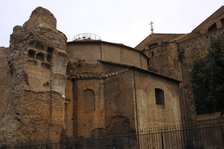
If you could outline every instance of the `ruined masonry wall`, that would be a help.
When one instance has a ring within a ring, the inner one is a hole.
[[[65,93],[66,71],[67,62],[66,43],[67,38],[60,32],[56,30],[56,20],[50,12],[43,8],[39,7],[34,10],[29,20],[22,26],[16,26],[14,29],[10,39],[9,70],[10,83],[9,86],[9,95],[7,99],[9,103],[4,116],[0,122],[0,143],[41,142],[56,142],[63,138],[64,134],[64,99]],[[50,22],[45,18],[50,18]]]
[[[1,81],[0,86],[0,118],[2,117],[5,112],[7,104],[7,94],[8,90],[7,89],[9,78],[7,74],[8,69],[7,58],[9,53],[9,49],[7,48],[0,47],[0,83]]]

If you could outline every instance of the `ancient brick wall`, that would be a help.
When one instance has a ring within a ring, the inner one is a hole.
[[[223,27],[224,27],[224,6],[222,6],[210,16],[204,21],[193,30],[192,32],[199,33],[205,33],[209,31],[219,29]]]
[[[56,30],[56,20],[50,12],[43,8],[39,7],[34,10],[29,20],[22,26],[16,26],[13,31],[10,41],[10,48],[9,63],[8,67],[9,71],[9,93],[7,99],[9,104],[4,116],[0,122],[0,142],[3,143],[36,142],[59,141],[64,134],[64,102],[65,90],[67,58],[66,48],[67,50],[66,38],[62,33]]]
[[[7,59],[9,55],[9,49],[7,48],[0,47],[0,83],[1,81],[0,86],[0,118],[2,117],[5,112],[7,104],[7,96],[9,80],[8,73],[8,59]]]
[[[109,42],[89,40],[85,41],[75,41],[69,42],[68,47],[68,49],[69,61],[77,63],[78,61],[80,62],[82,61],[89,64],[99,63],[98,59],[99,60],[108,61],[116,63],[124,64],[138,67],[144,69],[148,70],[148,61],[147,56],[140,52],[135,49],[119,44],[109,43]]]
[[[179,87],[178,82],[173,81],[168,79],[160,78],[160,77],[136,71],[134,71],[135,84],[136,104],[136,110],[138,126],[139,131],[149,130],[150,128],[154,128],[158,126],[164,127],[168,126],[172,126],[176,124],[181,124],[181,117],[180,100]],[[162,101],[157,101],[157,95],[156,90],[159,90],[163,92],[163,96]]]
[[[157,72],[163,75],[164,75],[180,80],[182,79],[181,68],[178,57],[178,51],[176,42],[166,42],[152,48],[151,48],[144,52],[149,58],[149,70]]]
[[[69,107],[67,113],[68,117],[67,121],[71,123],[66,126],[71,130],[73,130],[73,134],[67,131],[70,136],[81,137],[85,138],[116,134],[127,133],[149,129],[158,126],[170,126],[181,123],[179,87],[178,82],[171,79],[166,79],[159,75],[150,75],[150,72],[138,71],[131,68],[122,66],[107,62],[101,64],[84,64],[80,65],[70,64],[70,73],[72,84],[68,85],[70,92],[68,92],[69,98],[73,98],[68,101]],[[155,89],[158,88],[164,90],[165,98],[165,105],[157,105],[155,102]],[[73,111],[73,115],[69,114]]]
[[[95,137],[114,134],[131,132],[135,128],[134,124],[133,103],[133,87],[131,74],[127,72],[125,68],[114,66],[110,66],[99,64],[83,64],[78,66],[74,64],[70,63],[69,68],[70,72],[68,74],[69,76],[73,76],[72,80],[67,85],[67,90],[66,97],[68,98],[66,114],[67,115],[66,119],[67,127],[66,133],[71,137]],[[72,134],[68,130],[74,132]]]
[[[192,92],[191,89],[191,81],[193,64],[194,60],[201,58],[206,56],[211,48],[211,41],[219,38],[223,40],[224,28],[222,28],[212,32],[207,32],[203,34],[201,34],[197,36],[190,34],[188,35],[193,38],[189,38],[178,43],[179,56],[180,60],[182,73],[183,83],[183,95],[186,102],[187,115],[187,119],[195,120],[196,116],[195,109]]]
[[[118,134],[122,134],[134,132],[136,131],[136,127],[134,111],[134,85],[133,81],[134,81],[132,73],[129,69],[127,72],[122,73],[112,77],[108,77],[108,78],[104,80],[104,84],[105,116],[105,123],[106,129],[105,127],[105,132],[107,135]],[[128,68],[110,65],[104,65],[107,67],[107,71],[111,72],[115,72],[127,69]]]
[[[137,49],[141,51],[146,51],[151,48],[162,44],[162,43],[171,41],[171,40],[182,36],[183,35],[185,34],[166,34],[154,33],[152,34],[151,34],[147,37],[135,47]]]

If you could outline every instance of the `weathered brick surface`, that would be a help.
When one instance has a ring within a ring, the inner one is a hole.
[[[8,102],[8,106],[3,117],[0,122],[0,143],[21,142],[36,142],[59,141],[64,128],[64,99],[66,75],[65,77],[67,63],[66,44],[66,37],[60,32],[56,30],[56,20],[50,12],[44,8],[38,7],[32,14],[29,20],[22,26],[16,26],[13,31],[10,41],[10,48],[8,60],[8,69],[9,83],[7,100]]]
[[[9,82],[8,71],[8,67],[7,60],[9,52],[9,49],[7,48],[0,47],[0,83],[1,81],[0,86],[0,117],[2,117],[5,112],[7,104],[7,94],[8,90],[7,89]]]

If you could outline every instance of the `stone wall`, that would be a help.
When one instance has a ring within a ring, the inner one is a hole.
[[[209,31],[219,29],[223,27],[224,27],[224,6],[222,6],[215,12],[199,25],[191,32],[200,33],[205,33]]]
[[[159,74],[148,71],[148,57],[141,51],[123,45],[100,41],[77,41],[69,42],[67,47],[66,36],[56,29],[56,20],[52,13],[43,8],[39,7],[32,12],[29,20],[22,26],[18,26],[14,27],[10,40],[10,49],[0,49],[0,70],[5,70],[0,72],[0,77],[1,81],[0,86],[1,105],[0,136],[0,143],[13,143],[18,144],[24,142],[40,143],[47,142],[57,142],[66,137],[73,138],[85,138],[116,134],[121,134],[139,131],[157,126],[164,126],[177,124],[181,123],[179,87],[178,81]],[[159,40],[161,47],[147,53],[150,58],[151,68],[157,71],[175,78],[180,79],[180,68],[177,62],[177,45],[173,43],[163,43],[155,36],[154,41]],[[163,38],[167,40],[180,35],[164,35]],[[163,94],[155,94],[157,90]],[[164,96],[159,99],[156,98],[162,95]],[[8,90],[3,90],[5,86]],[[161,99],[165,101],[156,101]]]
[[[67,90],[66,97],[68,98],[66,114],[67,115],[66,119],[67,127],[66,134],[71,137],[82,137],[86,138],[91,137],[95,137],[122,133],[126,133],[130,132],[135,128],[133,110],[133,89],[132,78],[130,73],[126,72],[126,69],[118,66],[114,66],[98,64],[86,64],[78,67],[75,65],[70,63],[69,72],[69,76],[75,76],[67,85]],[[72,131],[72,133],[68,131]]]
[[[135,117],[134,114],[134,88],[133,77],[132,73],[129,68],[126,72],[117,75],[112,77],[108,77],[108,78],[104,80],[104,87],[105,109],[105,118],[106,133],[107,135],[118,134],[122,134],[134,132],[136,131]],[[105,66],[107,67],[107,71],[112,72],[116,72],[121,70],[125,70],[127,68],[123,67],[115,66],[106,64]]]
[[[108,61],[112,62],[117,63],[134,66],[140,68],[148,70],[148,61],[147,56],[140,52],[135,49],[119,44],[110,43],[102,41],[92,41],[86,40],[88,41],[77,41],[69,42],[68,46],[68,50],[69,60],[73,63],[79,63],[81,62],[89,64],[99,63],[98,59],[99,60]]]
[[[211,41],[219,38],[223,40],[224,29],[220,22],[223,17],[223,6],[221,8],[195,29],[195,30],[188,34],[181,35],[175,37],[168,34],[167,36],[161,36],[164,34],[154,34],[150,35],[144,40],[136,47],[140,50],[143,48],[144,53],[149,57],[149,70],[151,70],[159,73],[182,81],[180,93],[182,98],[182,117],[188,122],[194,120],[196,115],[192,92],[191,91],[191,74],[194,60],[205,57],[208,53],[211,45]],[[209,26],[214,23],[218,23],[218,28],[214,30],[208,31]],[[156,42],[158,44],[152,44]]]
[[[208,53],[211,48],[211,41],[219,38],[223,40],[224,28],[222,28],[215,31],[211,32],[204,33],[197,36],[196,37],[192,35],[194,33],[188,35],[191,37],[193,36],[193,38],[189,38],[178,43],[178,47],[179,51],[182,74],[183,82],[183,95],[186,102],[187,115],[188,119],[192,119],[195,120],[196,118],[196,114],[193,97],[191,89],[191,81],[193,64],[194,60],[205,57]]]
[[[68,84],[68,96],[69,98],[67,110],[67,128],[74,133],[72,135],[67,129],[67,133],[71,137],[82,137],[86,138],[93,137],[116,134],[121,134],[134,132],[152,128],[156,126],[170,126],[181,123],[180,103],[179,86],[178,81],[143,70],[136,70],[131,67],[129,67],[107,62],[102,62],[102,64],[83,64],[78,66],[74,64],[70,63],[69,71],[69,75],[71,79]],[[163,90],[165,95],[165,105],[157,105],[155,102],[155,88],[159,88]]]
[[[165,75],[173,78],[178,80],[182,80],[181,67],[179,62],[178,51],[176,42],[164,42],[157,46],[149,49],[144,52],[149,58],[149,70],[157,72],[163,75]]]
[[[135,89],[136,99],[136,114],[138,125],[139,132],[140,131],[149,130],[149,129],[157,127],[161,127],[172,126],[177,124],[181,124],[181,117],[180,100],[179,87],[178,82],[176,82],[172,80],[167,79],[163,79],[157,76],[151,75],[148,73],[144,73],[136,71],[134,71]],[[164,95],[164,102],[162,103],[157,103],[156,100],[156,94],[155,89],[158,89],[163,91]]]
[[[166,42],[145,51],[145,53],[149,58],[149,69],[164,75],[172,77],[182,81],[181,86],[182,86],[181,93],[183,98],[182,103],[182,113],[183,119],[189,120],[195,119],[195,109],[192,92],[191,91],[191,74],[194,60],[204,57],[207,55],[211,45],[211,41],[219,38],[223,39],[224,28],[220,28],[215,31],[208,32],[201,34],[196,34],[193,32],[186,35],[174,42]]]
[[[97,134],[94,134],[94,130],[104,128],[105,124],[105,110],[103,96],[103,86],[101,81],[99,80],[79,80],[74,82],[74,83],[76,90],[76,98],[74,99],[76,104],[74,104],[74,109],[76,113],[75,113],[77,117],[75,121],[76,121],[75,125],[76,129],[76,136],[79,137],[83,137],[85,138],[94,136]]]
[[[135,47],[137,49],[141,51],[146,51],[151,48],[155,47],[162,44],[163,43],[171,41],[171,40],[182,36],[185,34],[166,34],[155,33],[151,34],[147,37]]]
[[[10,46],[9,63],[8,67],[9,71],[9,93],[7,97],[8,103],[7,109],[4,116],[0,122],[0,143],[40,142],[58,141],[63,137],[65,124],[64,123],[64,104],[66,76],[67,56],[66,50],[67,46],[66,42],[67,38],[60,32],[56,30],[56,20],[50,12],[43,8],[39,7],[34,10],[29,20],[22,26],[16,26],[14,29],[10,39]]]
[[[0,119],[4,114],[6,109],[7,103],[7,96],[9,80],[8,73],[8,63],[9,49],[7,48],[0,47],[0,83],[1,81],[0,86]]]

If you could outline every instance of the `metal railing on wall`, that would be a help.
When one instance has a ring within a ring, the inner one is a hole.
[[[100,137],[96,138],[80,139],[67,139],[63,141],[56,143],[49,143],[37,144],[28,142],[18,145],[14,145],[1,144],[0,149],[11,149],[15,148],[22,149],[224,149],[224,120],[216,120],[214,121],[204,121],[195,123],[190,126],[189,125],[175,126],[163,128],[160,127],[137,133],[126,134],[109,136]]]

